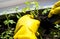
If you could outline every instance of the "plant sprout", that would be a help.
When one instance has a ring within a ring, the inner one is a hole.
[[[8,26],[8,28],[10,28],[9,23],[11,24],[15,23],[17,23],[12,20],[10,20],[10,16],[12,15],[8,14],[10,15],[6,14],[5,13],[6,18],[6,21],[5,19],[4,24]],[[6,13],[8,12],[4,12]]]

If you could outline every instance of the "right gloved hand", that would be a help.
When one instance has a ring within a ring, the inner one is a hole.
[[[55,3],[50,12],[48,15],[48,18],[52,17],[54,15],[60,15],[60,1],[59,1]]]

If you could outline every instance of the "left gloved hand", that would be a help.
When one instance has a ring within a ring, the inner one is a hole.
[[[20,18],[17,23],[15,31],[14,30],[15,36],[14,34],[14,39],[37,39],[36,35],[35,37],[35,33],[36,33],[39,26],[40,22],[39,20],[33,19],[34,17],[28,14],[29,15],[25,15]]]

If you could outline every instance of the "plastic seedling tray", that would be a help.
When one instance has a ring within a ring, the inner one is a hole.
[[[11,9],[18,6],[19,7],[19,11],[18,11],[19,13],[21,9],[26,6],[24,3],[25,1],[26,3],[27,0],[0,0],[0,15],[4,14],[1,12],[7,11],[9,13],[15,13],[15,11],[11,11]],[[59,0],[37,0],[39,4],[40,8],[38,9],[49,8],[51,8],[54,3],[58,1]],[[32,11],[33,10],[35,10],[31,7],[33,6],[30,6]],[[30,1],[30,2],[34,0],[29,0],[28,1]],[[41,7],[42,7],[43,8],[41,8]]]

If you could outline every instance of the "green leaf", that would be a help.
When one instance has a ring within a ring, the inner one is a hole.
[[[10,29],[13,31],[14,29],[15,28]]]
[[[13,20],[9,20],[9,23],[14,24],[12,23],[17,23]]]
[[[60,28],[60,25],[56,24],[55,28],[56,26],[56,28]]]
[[[9,37],[9,39],[13,39],[13,37]]]
[[[42,15],[45,15],[47,12],[47,10],[44,10],[42,13]]]
[[[33,11],[30,12],[31,15],[35,16],[35,12]]]
[[[3,32],[2,35],[6,33],[4,32]]]
[[[18,9],[18,7],[16,7],[15,10],[16,12]]]
[[[51,10],[49,9],[45,9],[42,13],[42,15],[44,15],[49,11]]]
[[[34,4],[36,9],[38,9],[39,5],[38,2],[34,1],[36,2],[31,2],[31,4]]]
[[[22,9],[22,12],[25,13],[27,13],[25,12],[31,9],[28,7],[26,7]]]
[[[5,19],[4,24],[7,25],[10,23],[10,24],[17,23],[15,21],[11,20],[6,20]]]
[[[28,2],[25,2],[26,5],[30,5],[30,2],[26,1]]]
[[[9,14],[8,17],[14,16],[14,14]]]
[[[26,8],[23,8],[22,11],[24,13],[26,13]]]
[[[6,31],[6,34],[9,34],[9,31]]]
[[[11,36],[8,35],[5,36],[6,38]]]
[[[60,31],[60,28],[59,29]]]
[[[4,22],[5,25],[8,25],[9,23],[8,19],[7,21],[6,19]]]
[[[19,19],[21,17],[17,15],[15,16]]]

